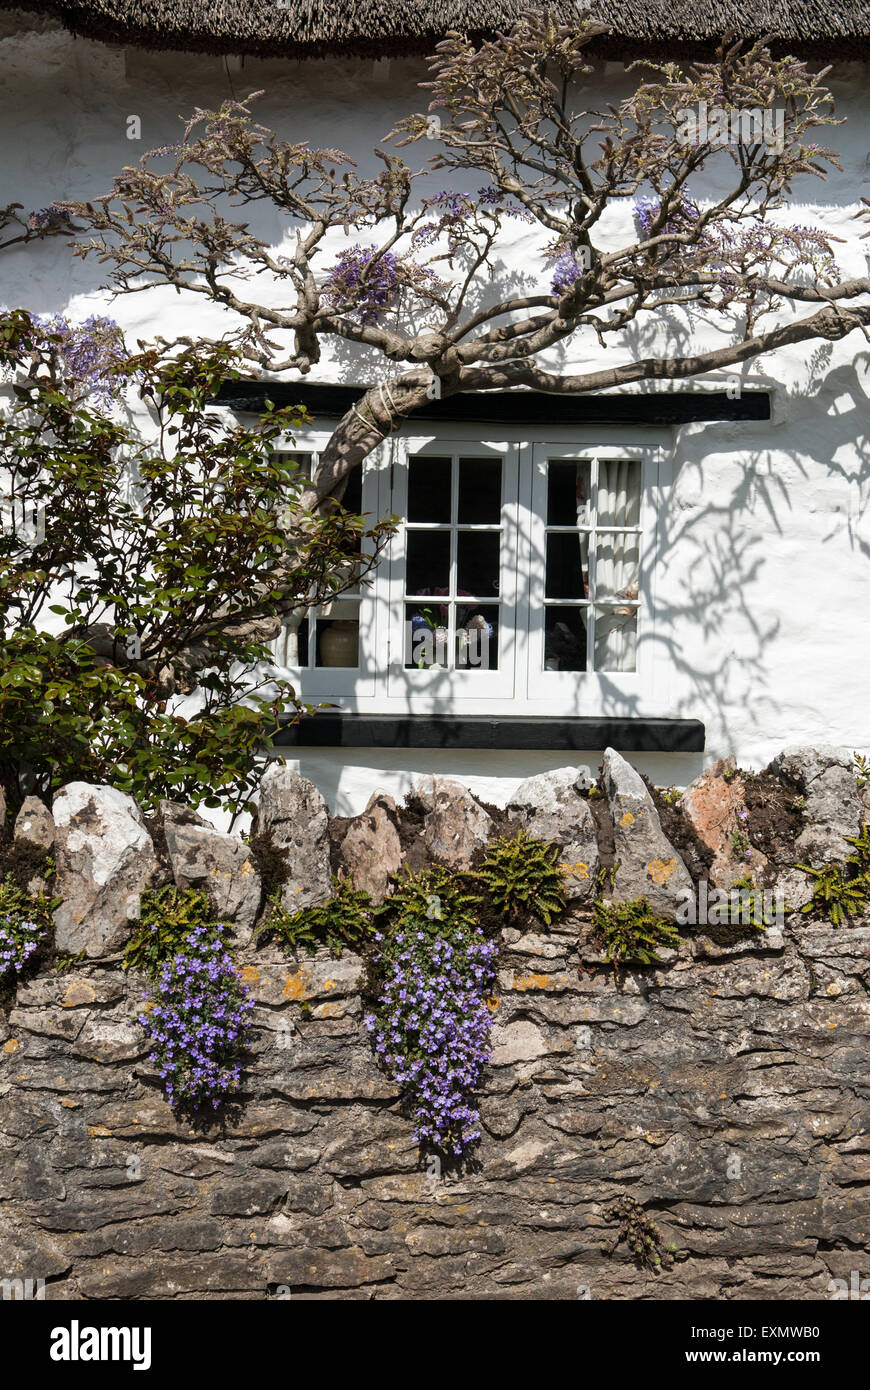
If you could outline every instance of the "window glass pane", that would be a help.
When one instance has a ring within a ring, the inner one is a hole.
[[[640,536],[636,533],[598,533],[596,545],[596,563],[595,570],[597,598],[638,599]]]
[[[588,596],[589,538],[585,533],[568,533],[558,532],[547,535],[546,578],[545,594],[547,598],[582,599]]]
[[[408,504],[408,520],[412,522],[449,523],[451,516],[451,474],[452,462],[450,458],[422,456],[414,456],[409,461]]]
[[[640,508],[640,463],[636,460],[604,460],[599,462],[597,509],[597,525],[602,526],[635,526],[639,524]]]
[[[548,671],[585,671],[587,667],[587,632],[588,608],[549,606],[545,610],[544,668]]]
[[[407,604],[405,608],[405,626],[404,637],[405,657],[404,662],[405,668],[425,670],[435,667],[443,668],[447,665],[448,644],[447,605]]]
[[[450,553],[450,533],[446,531],[420,531],[408,530],[406,534],[407,554],[407,569],[406,592],[410,594],[432,594],[438,591],[447,592],[449,583]]]
[[[459,464],[458,520],[460,524],[499,524],[501,510],[501,492],[502,460],[494,458],[461,458]]]
[[[636,670],[637,640],[637,609],[614,606],[607,608],[596,608],[595,625],[595,669],[602,672],[613,671],[627,672]]]
[[[591,464],[589,460],[577,461],[550,460],[548,464],[547,524],[554,526],[590,525],[589,511],[591,488]]]
[[[344,494],[341,499],[341,505],[347,511],[356,515],[360,514],[362,510],[362,465],[353,468],[348,478]]]
[[[485,598],[499,593],[499,564],[501,536],[499,532],[457,532],[458,577],[457,582],[458,594],[467,594]]]
[[[465,606],[460,603],[456,605],[456,667],[466,671],[498,669],[499,627],[499,605],[475,605]]]

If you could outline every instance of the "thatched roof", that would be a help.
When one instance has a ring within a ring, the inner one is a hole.
[[[0,0],[0,9],[20,8],[57,19],[78,35],[141,46],[218,53],[301,56],[347,53],[375,55],[404,52],[428,52],[449,27],[479,35],[494,32],[527,6],[530,0]],[[598,51],[615,55],[699,51],[730,30],[749,36],[771,35],[793,50],[870,56],[870,0],[590,0],[589,9],[611,26],[612,35],[598,41]],[[577,0],[547,0],[548,7],[570,19],[578,12]]]

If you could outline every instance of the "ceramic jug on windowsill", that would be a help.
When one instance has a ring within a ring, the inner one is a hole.
[[[356,667],[358,663],[359,633],[359,624],[356,620],[337,619],[330,622],[320,636],[320,665],[327,667]]]

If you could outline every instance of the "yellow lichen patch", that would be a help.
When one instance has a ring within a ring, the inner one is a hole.
[[[485,1001],[488,1008],[491,1012],[495,1012],[500,1006],[499,1000],[493,996],[489,996]]]
[[[327,1002],[315,1008],[312,1012],[316,1018],[334,1018],[341,1017],[343,1013],[343,1008],[341,1004],[337,1002]]]
[[[675,857],[667,861],[659,859],[650,862],[647,866],[647,872],[652,879],[654,883],[660,886],[664,885],[668,879],[675,871],[677,866]]]
[[[635,823],[635,815],[627,810],[620,819],[620,825],[627,828]]]
[[[63,1097],[60,1102],[61,1106],[65,1108],[78,1108],[78,1102],[69,1097]]]
[[[545,974],[531,974],[526,976],[514,976],[512,983],[512,989],[519,991],[523,991],[533,989],[546,989],[551,982],[551,977]]]
[[[254,871],[254,867],[251,860],[245,860],[240,867],[238,873],[246,875],[251,875]]]
[[[3,1046],[3,1050],[8,1053],[14,1053],[19,1047],[19,1042],[14,1039],[9,1039]]]
[[[88,1126],[88,1133],[90,1137],[110,1137],[112,1132],[109,1128],[100,1124]]]
[[[582,861],[578,861],[573,863],[566,861],[562,861],[558,867],[560,873],[566,877],[575,877],[582,880],[587,880],[589,877],[589,865]]]
[[[72,1007],[93,1002],[96,998],[96,990],[88,981],[73,978],[68,987],[62,1003],[62,1007]]]
[[[288,975],[285,985],[283,993],[286,998],[294,1000],[304,1000],[307,996],[308,971],[300,971],[295,974]]]
[[[247,983],[254,983],[258,981],[260,977],[258,967],[251,965],[247,965],[242,968],[241,973],[241,980]]]

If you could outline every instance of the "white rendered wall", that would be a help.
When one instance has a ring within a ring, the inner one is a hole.
[[[855,333],[843,343],[803,346],[751,364],[740,376],[745,387],[772,391],[774,419],[768,423],[694,425],[673,432],[672,467],[653,548],[655,590],[651,617],[657,668],[668,673],[652,708],[634,709],[617,690],[603,698],[601,714],[697,718],[707,725],[707,754],[631,757],[660,784],[682,784],[710,759],[733,752],[745,766],[761,767],[784,743],[833,743],[868,749],[870,664],[870,417],[867,341]],[[190,109],[265,87],[256,116],[286,137],[344,148],[362,163],[398,117],[425,104],[414,83],[426,75],[423,63],[252,61],[227,73],[221,59],[133,51],[77,40],[58,31],[42,35],[15,34],[0,40],[4,197],[31,210],[63,197],[84,198],[106,192],[116,171],[149,148],[174,141]],[[73,261],[62,239],[4,253],[0,260],[0,302],[79,319],[104,310],[119,320],[131,345],[139,338],[223,327],[219,312],[168,290],[110,300],[99,288],[103,272],[95,261]],[[432,770],[462,777],[493,802],[504,801],[522,776],[567,761],[564,754],[316,750],[298,759],[340,812],[360,809],[375,785],[404,791],[412,777]],[[796,184],[793,223],[821,225],[845,241],[836,250],[844,274],[866,274],[869,224],[854,222],[861,195],[870,195],[870,86],[866,67],[845,65],[828,76],[846,124],[819,137],[840,151],[844,172]],[[633,349],[642,353],[686,350],[685,323],[662,318],[639,331]],[[527,273],[536,266],[538,287],[550,279],[525,228],[518,223],[503,250],[506,271]],[[342,347],[334,361],[320,365],[317,380],[367,378],[376,367]],[[607,64],[596,79],[602,103],[628,90],[622,64]],[[278,214],[263,208],[251,221],[277,244],[282,233]],[[563,359],[575,366],[622,360],[614,348]],[[724,188],[725,155],[719,172],[692,190],[702,200]],[[607,224],[614,240],[631,234],[628,205]],[[142,141],[127,140],[129,116],[141,118]],[[601,749],[576,757],[595,766]],[[726,341],[708,330],[704,345]]]

